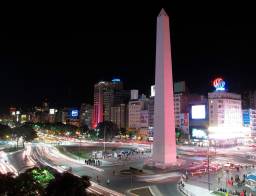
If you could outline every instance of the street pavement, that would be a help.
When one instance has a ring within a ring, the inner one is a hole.
[[[182,195],[177,189],[177,183],[180,178],[170,177],[174,174],[165,174],[158,179],[157,175],[148,176],[146,180],[141,180],[141,176],[131,175],[125,175],[120,173],[121,170],[127,169],[130,167],[143,168],[144,162],[147,158],[147,155],[130,157],[130,159],[128,160],[107,159],[101,167],[95,167],[84,164],[84,160],[76,160],[62,154],[53,146],[40,143],[35,144],[26,144],[26,151],[20,151],[15,153],[9,154],[8,158],[11,165],[19,172],[35,165],[47,165],[55,168],[63,172],[63,167],[67,168],[72,167],[72,172],[78,176],[86,175],[90,176],[93,183],[92,191],[105,192],[102,194],[111,195],[108,191],[110,189],[125,194],[127,190],[141,187],[150,186],[151,190],[155,191],[156,195]],[[219,148],[215,149],[217,154],[215,156],[211,156],[210,162],[216,162],[223,165],[228,162],[244,164],[256,164],[256,160],[248,160],[247,154],[253,154],[255,149],[254,148],[243,146],[245,147],[225,148],[227,149]],[[226,178],[234,177],[236,174],[240,175],[241,180],[244,173],[254,171],[254,167],[246,171],[242,168],[239,172],[235,171],[230,171],[228,175],[223,169],[217,173],[210,173],[210,185],[211,191],[221,187],[225,188],[226,182],[225,184]],[[208,149],[206,148],[190,146],[178,146],[178,152],[191,152],[192,155],[182,155],[181,157],[188,163],[195,162],[199,163],[207,159],[205,155],[206,155]],[[200,187],[207,191],[208,187],[208,175],[204,175],[199,177],[200,176],[189,177],[187,184],[191,189],[190,191],[201,190],[193,187]],[[91,144],[83,143],[82,147],[85,148]],[[122,146],[122,144],[111,144],[113,147]],[[194,156],[193,153],[198,154],[199,151],[201,156]],[[103,187],[97,187],[97,182]],[[218,181],[218,177],[220,177],[221,181]],[[105,190],[104,187],[110,188]],[[113,174],[113,169],[116,172]],[[110,183],[107,183],[108,178]],[[131,147],[131,146],[132,145],[125,145]]]

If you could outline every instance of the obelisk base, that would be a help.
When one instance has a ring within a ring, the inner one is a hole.
[[[179,159],[172,163],[169,163],[157,162],[151,159],[146,161],[145,160],[144,167],[151,169],[158,170],[168,170],[173,171],[171,170],[175,171],[180,169],[183,164],[183,160],[181,160]]]

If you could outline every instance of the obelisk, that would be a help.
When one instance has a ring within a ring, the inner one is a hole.
[[[175,126],[174,109],[173,86],[172,66],[171,47],[170,39],[169,18],[164,9],[162,9],[159,14],[157,18],[157,26],[156,49],[156,54],[155,77],[155,86],[154,109],[154,131],[153,154],[153,162],[157,165],[165,166],[172,165],[176,163],[176,143]]]

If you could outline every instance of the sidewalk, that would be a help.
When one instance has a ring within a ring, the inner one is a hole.
[[[207,196],[212,196],[214,195],[210,193],[213,191],[210,191],[204,188],[197,186],[185,183],[184,182],[185,187],[180,190],[183,192],[187,195],[190,196],[202,196],[200,195]]]

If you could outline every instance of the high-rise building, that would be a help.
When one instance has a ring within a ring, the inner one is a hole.
[[[189,96],[188,89],[185,83],[185,81],[181,81],[179,82],[175,82],[174,85],[174,105],[175,123],[175,127],[177,128],[181,128],[182,121],[184,116],[184,114],[188,113],[188,100]],[[151,98],[154,98],[155,94],[155,85],[152,85],[151,88]],[[154,110],[151,108],[151,114],[149,114],[149,118],[151,118],[151,116],[151,115]],[[150,122],[151,126],[153,121],[153,120],[151,119]]]
[[[60,123],[66,124],[67,118],[68,116],[68,112],[67,108],[63,108],[65,109],[60,109],[56,112],[55,117],[55,122]]]
[[[242,108],[245,109],[256,109],[256,91],[246,91],[242,93]]]
[[[183,114],[188,112],[188,92],[187,88],[185,84],[185,81],[180,81],[182,82],[175,82],[174,85],[174,104],[175,122],[175,127],[177,128],[181,128],[181,116],[183,116]]]
[[[127,105],[125,104],[121,104],[116,106],[111,107],[111,121],[116,124],[119,129],[121,128],[125,129],[129,126],[127,125],[128,121],[128,116]]]
[[[131,90],[131,100],[136,100],[140,97],[138,97],[139,91],[135,89]]]
[[[94,85],[94,99],[93,114],[93,118],[92,127],[94,128],[96,127],[98,123],[103,122],[103,112],[105,108],[103,108],[104,106],[104,92],[111,88],[111,84],[108,82],[102,81]],[[106,101],[106,98],[105,99]]]
[[[256,110],[254,109],[247,109],[242,111],[243,113],[243,126],[245,127],[249,127],[251,131],[251,135],[255,137],[256,135]]]
[[[100,83],[95,84],[94,89],[94,97],[93,116],[93,120],[92,127],[95,128],[99,122],[108,121],[112,120],[111,119],[111,107],[121,104],[128,101],[129,100],[129,96],[128,91],[123,90],[123,85],[120,79],[114,79],[110,82],[104,81],[98,82]]]
[[[80,126],[82,126],[86,125],[90,128],[91,128],[92,116],[92,105],[83,103],[81,106],[80,111]]]
[[[44,99],[42,106],[42,111],[45,112],[49,112],[49,104],[47,99]]]
[[[208,93],[209,115],[209,139],[222,139],[229,138],[227,139],[243,137],[246,132],[242,125],[242,112],[241,95],[235,93],[225,92],[225,83],[222,78],[218,78],[214,80],[213,84],[216,89],[215,92]],[[195,111],[196,116],[201,114],[200,110]]]
[[[128,108],[128,112],[129,116],[128,121],[128,127],[132,129],[139,129],[141,126],[141,111],[143,110],[144,106],[144,101],[142,100],[131,100],[129,103]]]
[[[151,96],[149,99],[148,106],[148,121],[149,127],[153,132],[154,122],[154,97]]]
[[[184,123],[187,121],[186,126],[189,122],[189,128],[187,131],[185,126],[183,130],[188,133],[190,134],[190,138],[198,140],[198,139],[203,140],[207,139],[209,123],[208,101],[207,97],[206,97],[202,95],[193,94],[189,95],[189,101],[188,108],[189,114],[188,116],[185,112],[184,115]]]

